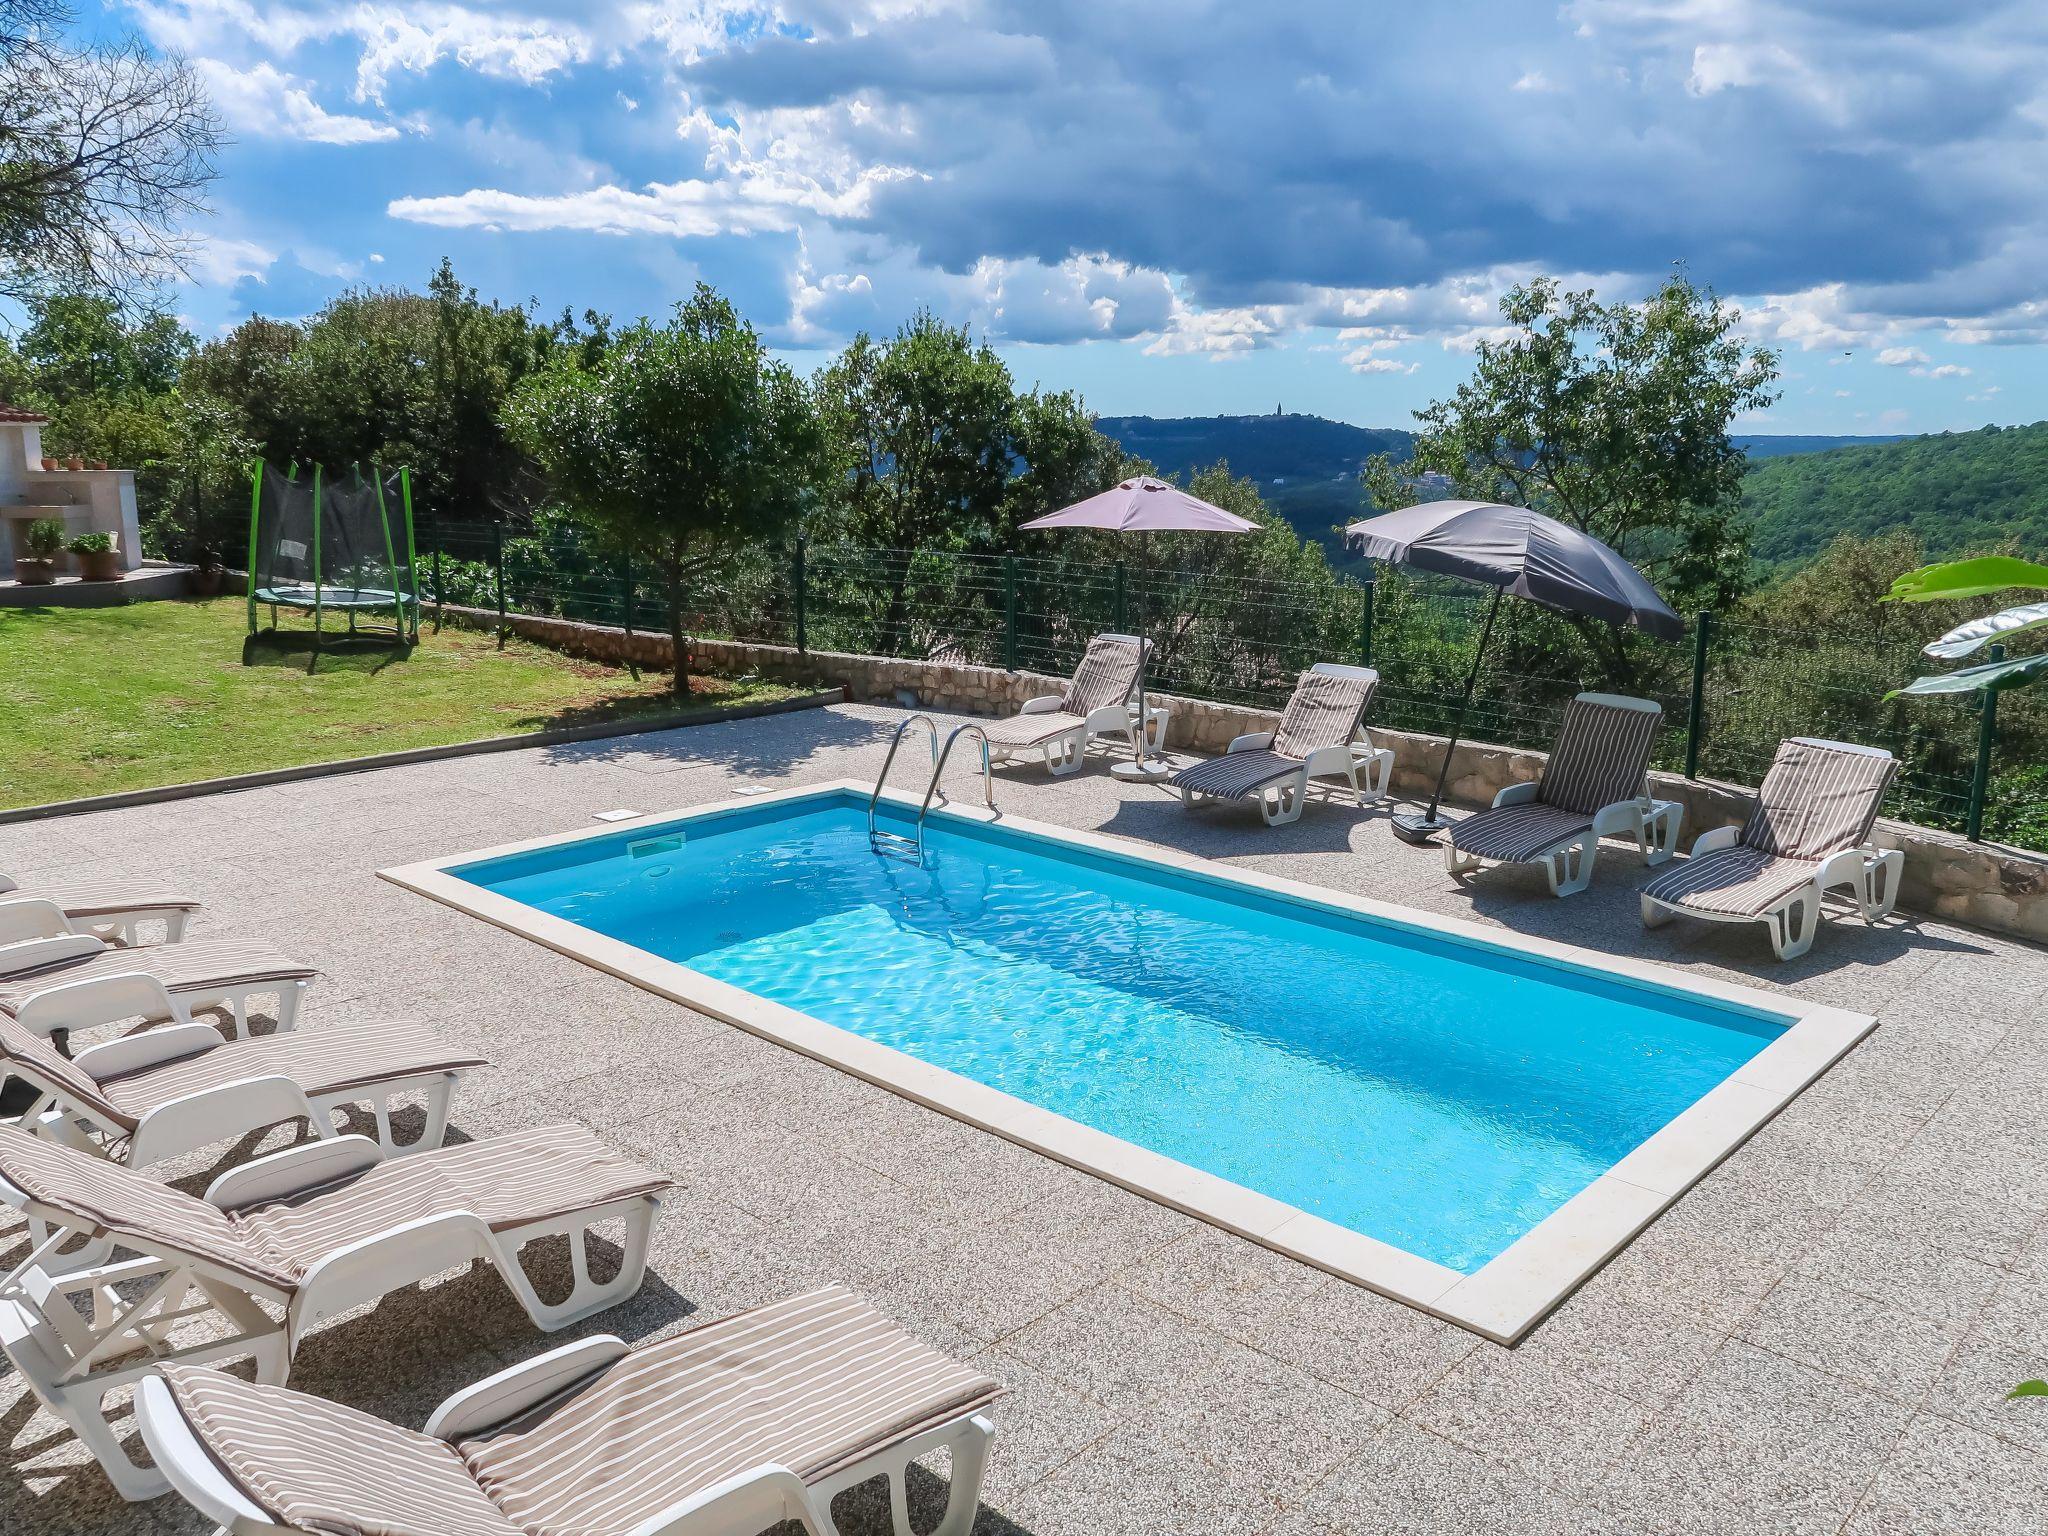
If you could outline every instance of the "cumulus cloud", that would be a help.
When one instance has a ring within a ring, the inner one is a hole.
[[[194,67],[227,127],[239,134],[256,137],[278,137],[335,145],[356,145],[396,139],[401,130],[392,123],[370,118],[329,112],[314,100],[306,83],[266,62],[247,68],[234,68],[216,59],[197,60]]]
[[[1921,348],[1908,346],[1884,348],[1878,355],[1878,361],[1881,365],[1891,367],[1908,367],[1916,365],[1925,365],[1931,362],[1929,355]]]

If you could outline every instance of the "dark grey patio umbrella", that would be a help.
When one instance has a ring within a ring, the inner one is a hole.
[[[1439,501],[1414,506],[1351,525],[1346,530],[1347,548],[1368,556],[1493,587],[1494,591],[1465,685],[1462,700],[1427,813],[1393,817],[1395,834],[1412,843],[1427,843],[1451,824],[1438,814],[1452,756],[1460,739],[1502,595],[1513,594],[1555,610],[1633,626],[1664,639],[1682,639],[1686,626],[1641,573],[1607,545],[1580,530],[1529,509],[1502,504],[1464,501]]]

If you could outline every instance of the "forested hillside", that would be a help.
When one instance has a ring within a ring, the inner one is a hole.
[[[2027,426],[1937,435],[1769,460],[1753,469],[1745,480],[1744,507],[1754,519],[1753,555],[1764,569],[1785,569],[1809,561],[1838,534],[1872,535],[1893,530],[1912,532],[1929,558],[1991,550],[2009,542],[2036,555],[2048,548],[2048,422]]]

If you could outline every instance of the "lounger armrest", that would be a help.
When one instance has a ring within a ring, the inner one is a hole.
[[[1019,715],[1028,715],[1058,712],[1064,700],[1062,695],[1040,695],[1027,700],[1018,711]]]
[[[1525,781],[1509,785],[1499,791],[1492,803],[1494,808],[1535,802],[1541,785],[1536,781]]]
[[[20,889],[18,883],[4,874],[0,874],[0,895],[10,894]]]
[[[288,1330],[293,1348],[309,1329],[324,1320],[431,1277],[481,1259],[516,1267],[516,1256],[503,1253],[487,1222],[474,1212],[453,1209],[402,1223],[326,1254],[308,1269],[289,1305]]]
[[[66,961],[85,958],[103,952],[108,946],[92,935],[67,933],[47,937],[24,939],[0,945],[0,978],[11,978]]]
[[[1732,826],[1724,826],[1703,833],[1696,839],[1691,849],[1691,857],[1698,857],[1704,854],[1737,846],[1740,841],[1740,829]]]
[[[801,1479],[784,1466],[768,1463],[729,1478],[654,1515],[633,1528],[628,1536],[722,1536],[726,1533],[771,1528],[787,1520],[797,1521],[810,1536],[827,1536],[836,1530]]]
[[[188,1009],[169,993],[159,978],[139,970],[75,981],[53,978],[50,985],[32,992],[16,1010],[16,1023],[44,1036],[61,1029],[80,1032],[133,1018],[165,1020],[181,1025],[191,1022]]]
[[[382,1161],[384,1154],[375,1140],[352,1134],[304,1143],[257,1159],[218,1176],[208,1188],[203,1198],[218,1208],[228,1211],[290,1197],[305,1190],[348,1178]]]
[[[1121,702],[1094,709],[1086,718],[1086,729],[1090,735],[1108,732],[1120,733],[1128,731],[1132,726],[1129,703]]]
[[[1651,812],[1652,804],[1647,798],[1636,798],[1603,806],[1594,816],[1592,830],[1596,836],[1604,837],[1625,834],[1633,836],[1641,829],[1644,818]]]
[[[138,1380],[133,1411],[152,1459],[179,1494],[199,1512],[233,1534],[284,1531],[221,1468],[193,1430],[165,1381],[152,1372]]]
[[[75,932],[68,917],[57,903],[45,899],[25,896],[8,896],[0,899],[0,944],[11,945],[20,941],[60,937]]]
[[[483,1379],[445,1399],[423,1426],[426,1434],[451,1442],[484,1433],[524,1414],[543,1403],[563,1396],[629,1353],[628,1345],[614,1335],[598,1335],[553,1349]]]
[[[143,1115],[132,1134],[126,1162],[133,1166],[142,1166],[237,1137],[252,1131],[305,1118],[317,1132],[332,1129],[321,1122],[300,1085],[287,1075],[252,1076],[223,1083],[161,1103]],[[217,1036],[211,1026],[193,1025]]]
[[[225,1043],[217,1027],[205,1022],[182,1022],[123,1036],[85,1048],[74,1056],[74,1064],[95,1079],[101,1081],[179,1060],[201,1055]],[[126,1012],[112,1017],[127,1018]]]
[[[1233,737],[1226,749],[1226,755],[1243,751],[1263,750],[1270,747],[1277,733],[1270,731],[1246,733]]]
[[[1822,860],[1816,873],[1816,881],[1824,891],[1836,885],[1854,883],[1860,880],[1864,864],[1871,854],[1870,848],[1866,845],[1832,853]]]

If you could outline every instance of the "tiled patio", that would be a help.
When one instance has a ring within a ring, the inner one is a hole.
[[[1002,775],[999,802],[1040,819],[1164,843],[1319,884],[1807,995],[1879,1015],[1881,1028],[1511,1351],[1094,1180],[375,879],[376,868],[578,826],[611,806],[655,812],[717,799],[740,785],[873,775],[892,712],[847,706],[652,736],[398,769],[0,830],[0,868],[21,878],[143,871],[196,891],[209,905],[195,931],[260,933],[320,966],[306,1025],[412,1016],[494,1058],[457,1101],[456,1125],[472,1134],[546,1119],[577,1118],[678,1178],[641,1296],[578,1330],[646,1338],[832,1278],[851,1284],[936,1345],[979,1358],[1008,1385],[979,1530],[1039,1536],[1448,1532],[2039,1532],[2048,1506],[2048,1399],[2009,1405],[2002,1393],[2048,1363],[2048,951],[1934,923],[1832,924],[1806,960],[1778,966],[1759,934],[1687,924],[1646,935],[1635,918],[1636,868],[1616,858],[1587,894],[1556,903],[1533,874],[1495,873],[1460,891],[1434,854],[1398,845],[1375,814],[1318,805],[1295,827],[1267,830],[1249,812],[1189,815],[1158,790],[1120,785],[1098,767],[1067,781],[1025,769]],[[404,1295],[310,1336],[293,1383],[416,1425],[449,1390],[549,1345],[487,1274]],[[0,1376],[10,1472],[0,1483],[0,1531],[130,1533],[200,1529],[176,1499],[124,1506],[8,1373]],[[848,1536],[888,1528],[853,1509]]]

